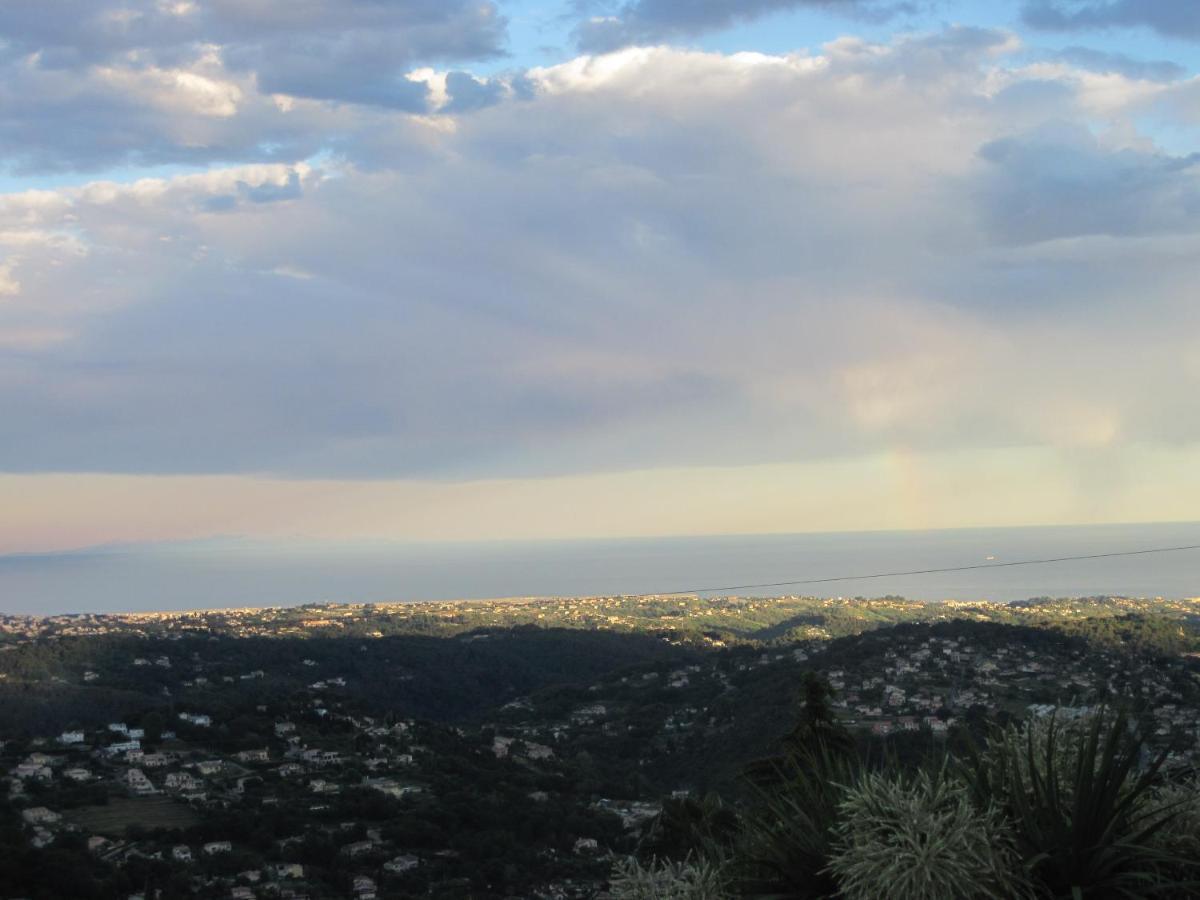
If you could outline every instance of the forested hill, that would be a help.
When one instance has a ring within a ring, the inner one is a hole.
[[[129,715],[145,704],[171,709],[181,704],[202,707],[224,719],[231,710],[279,699],[307,689],[323,673],[336,673],[337,686],[367,712],[450,721],[470,719],[513,699],[553,684],[591,681],[612,670],[641,663],[677,663],[694,659],[700,650],[647,635],[520,626],[512,629],[484,629],[451,638],[400,635],[368,640],[321,636],[309,638],[221,637],[196,635],[71,637],[36,640],[16,646],[0,656],[2,719],[6,726],[43,732],[68,725],[92,726]]]
[[[1153,747],[1185,766],[1199,761],[1200,682],[1194,605],[1110,599],[1044,601],[1018,606],[803,599],[608,599],[405,607],[336,607],[178,615],[9,620],[0,655],[0,770],[8,773],[10,800],[0,812],[0,896],[122,897],[151,888],[173,896],[284,895],[285,888],[314,898],[350,896],[363,878],[389,897],[590,897],[619,883],[619,861],[666,851],[657,814],[682,803],[685,813],[744,823],[759,796],[758,779],[775,769],[815,715],[861,757],[916,771],[987,737],[992,728],[1055,714],[1071,719],[1111,705],[1127,710]],[[700,845],[674,842],[680,863]]]

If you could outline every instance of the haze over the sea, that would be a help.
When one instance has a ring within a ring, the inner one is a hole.
[[[662,592],[779,581],[948,567],[1200,544],[1200,523],[1055,527],[555,541],[443,543],[207,541],[173,545],[112,547],[65,553],[0,557],[0,612],[40,614],[289,605],[322,601],[372,602],[549,595],[601,595]],[[1176,598],[1200,595],[1200,550],[950,573],[885,578],[734,592],[746,595],[880,596],[894,593],[916,599],[1022,600],[1037,596],[1115,595]]]

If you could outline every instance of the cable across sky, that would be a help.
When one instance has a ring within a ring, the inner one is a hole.
[[[750,584],[694,588],[622,596],[641,597],[671,596],[797,586],[840,582],[956,572],[986,569],[1049,564],[1065,562],[1200,550],[1200,544],[1055,557],[999,562],[992,562],[948,567],[825,577]]]

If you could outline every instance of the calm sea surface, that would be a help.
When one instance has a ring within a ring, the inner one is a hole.
[[[280,544],[230,540],[166,546],[127,547],[59,554],[0,557],[0,612],[19,613],[158,610],[238,606],[291,605],[319,601],[358,602],[549,595],[592,595],[665,592],[935,568],[1200,544],[1200,523],[927,531],[451,544],[338,544],[301,542]],[[1120,595],[1174,598],[1200,596],[1200,551],[1179,552],[939,574],[898,576],[735,592],[745,595],[796,594],[851,597],[896,594],[919,599],[989,599],[1003,601],[1041,596]]]

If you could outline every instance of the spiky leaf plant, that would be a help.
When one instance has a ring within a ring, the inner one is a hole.
[[[1123,714],[1102,711],[1078,723],[1065,725],[1052,718],[1038,725],[995,735],[985,752],[974,756],[967,772],[978,805],[995,804],[1012,824],[1019,847],[1036,882],[1049,896],[1077,898],[1138,898],[1171,894],[1187,887],[1194,864],[1156,843],[1156,836],[1177,816],[1177,810],[1157,807],[1148,802],[1167,753],[1159,753],[1142,766],[1144,743]]]
[[[908,900],[1014,900],[1032,895],[1009,829],[995,808],[978,809],[972,802],[967,787],[943,771],[934,775],[922,771],[910,778],[870,772],[848,791],[841,805],[841,818],[837,827],[838,845],[829,865],[846,900],[874,900],[883,896]]]

